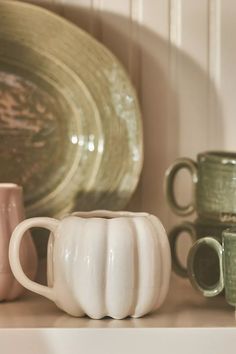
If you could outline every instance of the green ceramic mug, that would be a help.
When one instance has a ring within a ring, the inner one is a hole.
[[[225,224],[209,220],[199,218],[192,222],[184,222],[172,228],[168,235],[170,244],[172,261],[172,268],[175,273],[180,276],[184,278],[188,278],[188,273],[187,264],[185,267],[180,260],[181,246],[183,247],[183,244],[181,244],[181,237],[184,234],[188,234],[193,244],[199,239],[205,236],[211,236],[215,239],[221,243],[222,239],[222,232],[227,228],[234,226],[233,224]],[[199,281],[200,281],[208,286],[214,285],[219,277],[219,261],[217,256],[215,252],[210,248],[205,245],[199,248],[197,254],[195,258],[195,271],[197,272]],[[178,241],[180,241],[180,243],[178,246]]]
[[[191,282],[194,287],[202,292],[204,296],[209,297],[217,295],[224,289],[226,301],[231,305],[236,306],[236,227],[224,230],[222,234],[222,246],[218,241],[211,237],[205,237],[197,241],[191,249],[188,256],[188,269],[189,277]],[[199,277],[199,273],[198,268],[195,263],[199,249],[205,246],[212,249],[218,259],[218,272],[219,276],[216,282],[210,286],[204,283]]]
[[[166,172],[165,187],[166,198],[171,208],[176,214],[184,216],[196,211],[200,217],[216,220],[227,223],[232,223],[236,222],[236,153],[225,152],[221,151],[212,151],[198,154],[197,162],[187,158],[182,158],[178,159],[170,166]],[[174,183],[177,173],[182,169],[187,169],[190,173],[192,177],[193,187],[194,188],[193,199],[188,205],[180,205],[177,201],[174,189]]]
[[[231,224],[225,224],[217,222],[213,222],[209,220],[199,218],[192,222],[184,222],[172,228],[168,235],[171,249],[172,263],[172,267],[175,273],[182,277],[188,277],[188,272],[187,267],[182,264],[180,260],[180,256],[177,247],[178,242],[183,233],[188,234],[193,244],[199,239],[206,236],[211,235],[217,240],[221,242],[223,229],[234,226]],[[212,284],[216,276],[216,272],[218,268],[218,259],[211,249],[204,246],[198,253],[198,260],[199,268],[202,269],[202,274],[200,275],[208,284]]]

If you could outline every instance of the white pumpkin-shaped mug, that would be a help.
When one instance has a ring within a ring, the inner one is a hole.
[[[80,317],[86,314],[92,318],[99,319],[105,316],[120,319],[130,316],[139,317],[160,307],[164,300],[168,291],[171,269],[171,258],[169,244],[165,230],[157,217],[144,213],[97,211],[91,212],[78,212],[59,220],[46,217],[32,218],[21,222],[14,231],[10,242],[9,253],[10,264],[13,272],[18,281],[25,287],[54,301],[57,306],[69,314]],[[19,251],[21,240],[25,232],[31,227],[42,227],[51,230],[48,252],[48,286],[41,285],[30,280],[24,273],[20,264]]]

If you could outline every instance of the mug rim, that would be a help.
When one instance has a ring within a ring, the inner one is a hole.
[[[151,214],[145,212],[141,212],[123,211],[118,211],[106,210],[100,209],[102,210],[82,211],[74,212],[66,216],[74,216],[86,218],[104,218],[111,219],[123,217],[147,217],[151,215]]]
[[[224,230],[223,230],[222,234],[224,238],[224,236],[236,237],[236,226],[231,226],[233,227],[229,227]]]
[[[198,154],[198,160],[199,162],[203,162],[206,160],[212,162],[221,163],[225,165],[228,164],[236,165],[236,152],[232,151],[220,150],[211,150],[213,151],[209,151],[203,152]]]

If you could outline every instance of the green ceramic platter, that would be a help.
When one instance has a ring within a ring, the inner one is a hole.
[[[97,208],[120,209],[124,207],[136,187],[141,170],[143,157],[142,128],[139,107],[134,90],[126,73],[121,65],[111,52],[85,32],[58,16],[37,6],[11,1],[0,1],[0,182],[13,182],[23,186],[27,216],[42,215],[58,216],[72,210],[88,210]]]

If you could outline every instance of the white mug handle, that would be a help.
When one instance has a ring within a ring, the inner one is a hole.
[[[40,227],[45,228],[54,233],[59,221],[55,219],[47,217],[36,217],[34,218],[28,219],[21,222],[15,229],[12,235],[9,246],[9,260],[12,271],[15,277],[24,287],[49,299],[55,302],[55,299],[53,287],[50,287],[39,284],[29,279],[25,274],[22,268],[20,261],[20,255],[19,255],[21,240],[27,230],[33,227]]]

